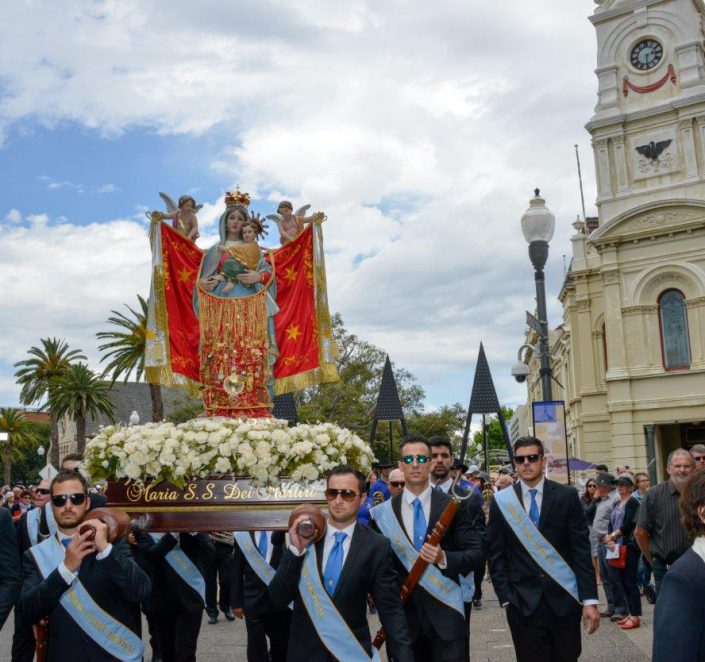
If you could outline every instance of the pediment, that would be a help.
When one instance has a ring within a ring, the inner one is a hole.
[[[677,201],[671,200],[657,205],[651,204],[635,208],[616,217],[607,223],[602,225],[590,234],[589,238],[592,243],[599,245],[607,243],[619,243],[646,237],[657,236],[699,227],[705,227],[705,203],[693,200],[687,200]]]

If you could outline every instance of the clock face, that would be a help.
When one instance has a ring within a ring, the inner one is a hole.
[[[640,71],[645,71],[654,68],[661,60],[663,56],[663,48],[661,44],[654,39],[648,38],[640,41],[631,48],[630,59],[631,65],[636,69]]]

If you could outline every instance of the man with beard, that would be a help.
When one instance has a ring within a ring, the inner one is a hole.
[[[686,478],[692,473],[694,466],[693,459],[686,449],[677,449],[669,455],[666,468],[670,479],[649,489],[643,497],[637,520],[635,538],[647,562],[652,566],[654,577],[656,596],[664,576],[671,565],[690,547],[692,543],[681,524],[679,507],[680,487]]]
[[[326,662],[332,659],[347,660],[368,659],[372,653],[371,639],[367,618],[367,594],[373,595],[382,625],[388,634],[389,649],[396,662],[412,662],[411,641],[392,561],[390,542],[371,528],[357,523],[357,513],[365,495],[365,477],[347,465],[339,465],[331,470],[327,482],[328,520],[325,535],[316,543],[308,546],[297,530],[299,522],[308,516],[299,516],[289,529],[290,545],[269,585],[269,592],[275,608],[284,609],[293,599],[294,603],[287,659],[291,662]]]
[[[26,553],[23,562],[24,581],[19,605],[27,622],[36,623],[45,618],[49,620],[46,657],[47,662],[76,662],[118,659],[138,662],[142,660],[144,649],[141,639],[140,602],[147,598],[151,582],[133,559],[126,539],[108,543],[108,526],[97,520],[90,520],[96,532],[79,533],[79,528],[89,508],[86,479],[76,471],[61,471],[51,482],[51,506],[58,529],[57,534],[34,546]]]

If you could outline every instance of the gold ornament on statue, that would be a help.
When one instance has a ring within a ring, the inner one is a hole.
[[[245,388],[245,383],[237,374],[233,372],[223,381],[223,389],[232,397],[240,396]]]

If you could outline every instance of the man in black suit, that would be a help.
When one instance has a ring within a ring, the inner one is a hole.
[[[70,662],[111,660],[118,656],[135,660],[142,657],[140,602],[146,598],[150,589],[149,579],[135,562],[124,539],[110,544],[107,537],[107,524],[92,519],[95,530],[95,539],[86,533],[79,535],[78,530],[89,507],[86,479],[78,473],[62,471],[53,480],[51,486],[52,511],[58,527],[57,534],[34,546],[26,553],[23,562],[24,581],[19,606],[27,622],[36,623],[48,616],[47,662]],[[118,655],[116,647],[128,653]]]
[[[151,576],[153,587],[151,596],[145,609],[153,614],[161,657],[166,662],[192,662],[196,660],[197,645],[205,602],[205,589],[204,568],[206,556],[212,552],[207,538],[201,533],[166,533],[150,546],[141,546],[145,560],[153,567]],[[174,563],[175,555],[179,555],[179,561]],[[185,565],[188,570],[183,572]]]
[[[332,469],[328,479],[326,494],[329,513],[327,531],[322,539],[307,549],[305,540],[298,535],[297,526],[304,516],[298,517],[289,530],[291,545],[285,553],[269,588],[270,595],[275,606],[282,609],[294,599],[291,632],[296,634],[289,639],[288,662],[327,662],[336,658],[347,659],[339,651],[351,646],[361,654],[371,656],[371,639],[367,619],[367,594],[373,596],[382,623],[388,634],[389,648],[396,662],[411,662],[413,658],[410,638],[393,567],[389,541],[368,527],[357,523],[356,515],[365,497],[365,477],[346,464]],[[315,591],[314,619],[309,615],[310,591]],[[329,637],[323,628],[328,623],[340,636]]]
[[[277,569],[285,550],[285,535],[283,531],[260,531],[237,534],[248,536],[251,544],[243,548],[236,538],[232,564],[231,603],[236,617],[245,619],[247,634],[247,662],[285,662],[288,647],[291,610],[287,607],[275,609],[267,587],[271,577],[261,577],[251,565],[256,559],[252,559],[248,563],[248,554],[259,554],[272,570],[271,575]],[[269,638],[271,651],[268,650],[267,638]]]
[[[434,546],[426,542],[441,515],[452,499],[447,494],[431,487],[432,450],[428,440],[420,435],[408,435],[400,442],[400,467],[404,473],[405,483],[403,492],[391,499],[390,506],[401,530],[418,551],[418,555],[434,567],[449,581],[448,585],[457,595],[461,596],[459,577],[481,568],[485,563],[484,544],[485,527],[481,499],[476,493],[461,504],[440,545]],[[420,662],[441,660],[462,662],[468,655],[468,633],[462,597],[459,598],[460,612],[419,584],[405,604],[405,611],[413,642],[414,659]],[[405,581],[409,571],[397,554],[394,559],[399,585]],[[372,510],[375,525],[388,535],[378,513]]]
[[[21,581],[19,560],[17,554],[17,545],[14,525],[8,509],[0,508],[0,629],[1,629],[14,605],[20,591]]]
[[[514,443],[514,458],[520,480],[513,488],[514,495],[507,490],[494,496],[490,508],[488,531],[490,572],[495,590],[501,606],[505,607],[518,662],[530,662],[534,660],[565,662],[577,660],[581,652],[580,622],[582,617],[588,632],[593,633],[599,626],[597,588],[591,558],[588,527],[576,490],[545,478],[546,461],[542,442],[534,437],[521,437]],[[526,535],[517,536],[504,515],[497,500],[501,493],[503,503],[511,496],[510,508],[514,513],[527,515],[524,525],[541,545],[544,552],[551,546],[568,566],[568,575],[574,575],[574,581],[567,582],[565,589],[553,579],[549,571],[535,561],[523,545],[531,539]]]

